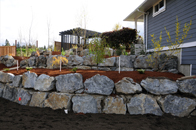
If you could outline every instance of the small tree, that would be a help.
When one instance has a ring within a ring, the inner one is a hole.
[[[180,49],[179,48],[187,37],[187,36],[192,24],[192,20],[190,20],[190,23],[185,23],[183,29],[183,33],[180,39],[180,23],[178,21],[178,17],[176,17],[176,32],[175,30],[176,36],[174,43],[171,38],[170,33],[166,28],[165,26],[166,33],[168,37],[167,42],[172,44],[169,47],[168,45],[169,51],[168,49],[169,53],[168,55],[167,53],[167,56],[165,60],[163,65],[159,67],[159,71],[161,71],[164,67],[168,61],[170,58],[171,60],[172,55],[175,54],[179,53],[180,51]],[[156,41],[156,38],[153,33],[151,36],[152,38],[151,40],[153,44],[154,49],[154,53],[153,55],[149,55],[147,61],[151,61],[152,62],[154,67],[158,69],[158,58],[161,53],[161,50],[162,52],[164,46],[161,46],[162,36],[162,35],[160,35],[159,40],[160,41]],[[162,32],[160,33],[162,34]]]
[[[102,63],[104,59],[104,55],[106,55],[104,49],[106,47],[108,47],[106,40],[104,39],[101,40],[100,38],[96,37],[90,42],[89,48],[89,52],[94,55],[93,56],[93,58],[92,56],[93,62],[94,62],[98,64],[98,63]],[[107,50],[108,54],[109,56],[110,54]]]
[[[171,44],[172,45],[168,46],[169,50],[168,49],[169,53],[168,55],[167,53],[167,57],[165,62],[160,68],[160,70],[162,70],[168,61],[172,56],[174,54],[176,54],[180,52],[179,46],[180,47],[183,43],[184,41],[187,37],[188,33],[191,28],[192,22],[192,21],[191,19],[189,24],[187,23],[184,24],[183,30],[183,34],[182,34],[180,39],[180,23],[178,22],[178,18],[176,15],[176,29],[175,34],[176,32],[176,37],[174,43],[171,39],[170,33],[166,28],[165,26],[166,33],[168,37],[167,42]]]
[[[158,58],[159,60],[159,55],[160,55],[162,50],[164,46],[161,47],[162,37],[162,33],[161,31],[159,38],[159,40],[156,40],[156,36],[153,34],[151,35],[152,39],[151,40],[153,44],[152,45],[154,49],[154,53],[150,55],[148,55],[148,57],[147,61],[151,63],[152,64],[148,64],[154,67],[152,68],[158,69],[159,62]]]
[[[8,40],[6,38],[5,45],[6,46],[10,46],[10,44]]]

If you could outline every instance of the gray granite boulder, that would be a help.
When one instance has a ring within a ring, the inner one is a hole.
[[[53,109],[53,110],[60,109],[64,109],[62,108],[69,109],[70,111],[71,107],[71,100],[72,96],[71,94],[63,93],[61,93],[53,92],[49,94],[48,97],[44,102],[44,107],[49,107]]]
[[[86,65],[90,66],[94,65],[98,65],[93,61],[93,55],[91,54],[89,55],[81,57],[83,58],[83,64]]]
[[[55,65],[53,65],[53,63],[55,60],[55,58],[59,59],[57,58],[60,57],[60,55],[56,56],[58,55],[50,55],[47,59],[46,65],[47,63],[47,69],[53,69],[60,68],[60,63]],[[62,67],[67,65],[67,63],[61,63]],[[66,56],[61,56],[62,57],[66,58],[67,60]]]
[[[111,71],[111,69],[109,67],[98,67],[98,68],[96,67],[95,70],[102,70],[102,71]],[[93,68],[93,67],[92,67]],[[97,68],[97,69],[96,69]]]
[[[148,56],[150,55],[145,56],[147,55],[141,55],[137,56],[134,62],[134,68],[139,69],[152,69],[153,67],[153,62],[147,61],[148,60]]]
[[[183,98],[171,95],[167,95],[165,98],[161,98],[161,97],[157,99],[159,103],[160,104],[162,109],[165,113],[169,113],[174,116],[182,117],[187,116],[195,109],[196,105],[196,101],[192,100],[194,99],[185,98],[185,97]]]
[[[30,57],[28,60],[28,66],[31,67],[35,67],[36,65],[36,57]]]
[[[83,65],[83,60],[84,62],[83,58],[77,55],[70,55],[68,58],[68,65],[72,65],[70,66],[77,65]]]
[[[23,68],[28,67],[28,60],[26,59],[21,61],[20,62],[20,67]]]
[[[111,66],[109,67],[115,66],[116,62],[116,57],[113,57],[109,58],[105,58],[102,63],[99,63],[98,66]]]
[[[124,55],[120,55],[120,67],[122,67],[133,68],[133,64],[135,57],[135,55],[128,55],[130,56]],[[117,57],[116,60],[116,66],[119,67],[119,57]]]
[[[91,68],[90,66],[76,66],[77,69],[88,70],[92,69]]]
[[[132,78],[126,77],[124,77],[124,78],[116,83],[115,84],[115,89],[117,93],[129,94],[133,94],[142,92],[142,90],[141,86],[137,83],[134,82]]]
[[[55,89],[55,78],[51,76],[51,77],[45,74],[41,74],[37,79],[35,83],[34,89],[36,90],[43,91],[49,91]]]
[[[22,84],[24,88],[34,88],[35,87],[35,83],[37,79],[37,74],[33,72],[31,73],[30,71],[26,71],[28,72],[23,73],[22,78]]]
[[[114,87],[114,83],[113,80],[110,79],[106,76],[97,74],[97,75],[94,76],[88,79],[86,79],[85,83],[84,81],[85,91],[87,93],[94,94],[109,95],[112,93]]]
[[[34,92],[32,95],[32,96],[29,106],[42,107],[44,107],[44,102],[48,95],[48,93],[46,92]]]
[[[5,56],[1,56],[0,61],[1,59],[1,64],[2,62],[5,66],[10,67],[16,65],[16,61],[12,56],[6,55]]]
[[[75,95],[77,96],[73,96],[72,99],[73,104],[73,108],[72,108],[75,113],[101,113],[102,111],[101,102],[104,98],[103,96],[91,95]]]
[[[46,67],[47,65],[46,66],[47,60],[47,58],[45,56],[41,55],[38,57],[36,57],[36,66],[39,67],[41,66]]]
[[[1,71],[0,72],[0,82],[4,83],[8,83],[13,82],[14,76],[14,74],[10,73],[5,73]]]
[[[159,57],[159,69],[162,68],[162,70],[169,70],[174,69],[178,70],[178,57],[176,56],[171,56],[168,60],[168,55],[167,57],[166,53],[162,53]]]
[[[153,94],[158,95],[163,95],[176,93],[178,91],[178,87],[175,81],[172,81],[168,79],[158,79],[150,78],[146,78],[146,79],[141,81],[141,83],[140,83],[143,88],[147,91]]]
[[[81,55],[86,56],[89,54],[89,49],[85,49],[81,51]]]
[[[3,95],[3,92],[5,85],[1,83],[0,84],[0,97],[4,96]]]
[[[179,87],[180,92],[185,93],[192,95],[196,97],[196,79],[185,79],[187,80],[178,81],[177,79],[177,83]]]
[[[128,112],[132,115],[143,114],[151,114],[159,116],[161,116],[163,113],[160,108],[156,101],[156,99],[155,99],[149,95],[141,94],[140,95],[136,95],[133,97],[131,99],[127,105]]]
[[[16,88],[18,91],[17,99],[16,102],[22,105],[29,105],[29,103],[31,99],[32,95],[29,91],[22,88]],[[19,98],[20,96],[21,100],[19,102]]]
[[[134,71],[134,69],[133,68],[121,67],[120,66],[120,71]],[[119,67],[118,66],[115,70],[115,71],[119,71]]]
[[[12,101],[16,101],[17,99],[18,92],[17,88],[12,87],[12,85],[8,83],[4,86],[3,94],[2,97],[8,100]]]
[[[14,75],[13,82],[13,86],[16,87],[22,87],[22,75],[16,75],[15,77]]]
[[[73,93],[76,91],[81,89],[84,88],[83,83],[83,78],[81,74],[77,73],[69,73],[71,74],[60,75],[55,77],[56,81],[56,90],[60,92]]]
[[[127,111],[126,106],[126,104],[123,98],[124,97],[116,96],[118,97],[113,97],[109,96],[105,98],[104,101],[104,105],[105,103],[104,107],[103,112],[107,114],[126,114],[126,109]]]

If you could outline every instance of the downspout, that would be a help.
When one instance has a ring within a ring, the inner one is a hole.
[[[147,38],[148,34],[148,18],[149,12],[147,12],[146,15],[146,46],[145,44],[146,48],[146,52],[147,51],[147,47],[148,37]]]

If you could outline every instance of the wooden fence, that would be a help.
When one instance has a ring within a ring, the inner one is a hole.
[[[16,46],[0,46],[0,56],[9,55],[16,56]]]

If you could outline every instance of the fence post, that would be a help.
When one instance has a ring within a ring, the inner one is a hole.
[[[36,48],[38,48],[38,40],[36,40]]]
[[[14,48],[15,52],[14,56],[16,56],[17,50],[17,40],[15,40],[15,50]]]

